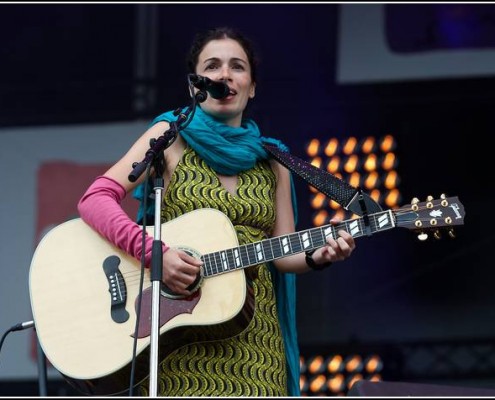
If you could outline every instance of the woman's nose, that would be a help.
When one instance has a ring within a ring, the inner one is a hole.
[[[224,66],[220,69],[220,73],[219,80],[228,80],[230,77],[230,69],[228,66]]]

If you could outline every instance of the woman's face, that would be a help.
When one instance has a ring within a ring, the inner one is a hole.
[[[254,97],[255,91],[255,84],[251,78],[251,68],[246,54],[241,45],[233,39],[225,38],[226,39],[213,40],[207,43],[199,55],[196,67],[196,73],[216,81],[223,80],[227,83],[230,89],[230,93],[226,98],[220,99],[213,99],[209,94],[206,101],[202,103],[201,108],[206,112],[221,120],[225,123],[232,126],[240,126],[243,112],[249,99]]]

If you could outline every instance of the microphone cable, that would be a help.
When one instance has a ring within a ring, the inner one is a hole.
[[[4,342],[8,334],[11,332],[28,329],[34,327],[34,321],[30,320],[32,321],[28,321],[21,323],[19,323],[11,327],[3,334],[1,339],[0,340],[0,353]]]

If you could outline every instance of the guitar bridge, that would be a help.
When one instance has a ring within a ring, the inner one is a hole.
[[[129,313],[126,311],[125,306],[127,298],[127,294],[125,282],[121,273],[118,267],[120,263],[120,258],[116,256],[108,256],[103,263],[103,267],[109,286],[109,290],[111,297],[111,316],[114,322],[121,323],[126,322],[129,318]]]

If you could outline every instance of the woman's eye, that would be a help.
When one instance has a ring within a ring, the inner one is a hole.
[[[240,64],[234,64],[233,67],[233,69],[238,69],[243,70],[244,68],[244,66]]]
[[[215,69],[216,67],[216,65],[214,64],[209,64],[211,65],[207,65],[205,69],[207,70],[210,69]]]

